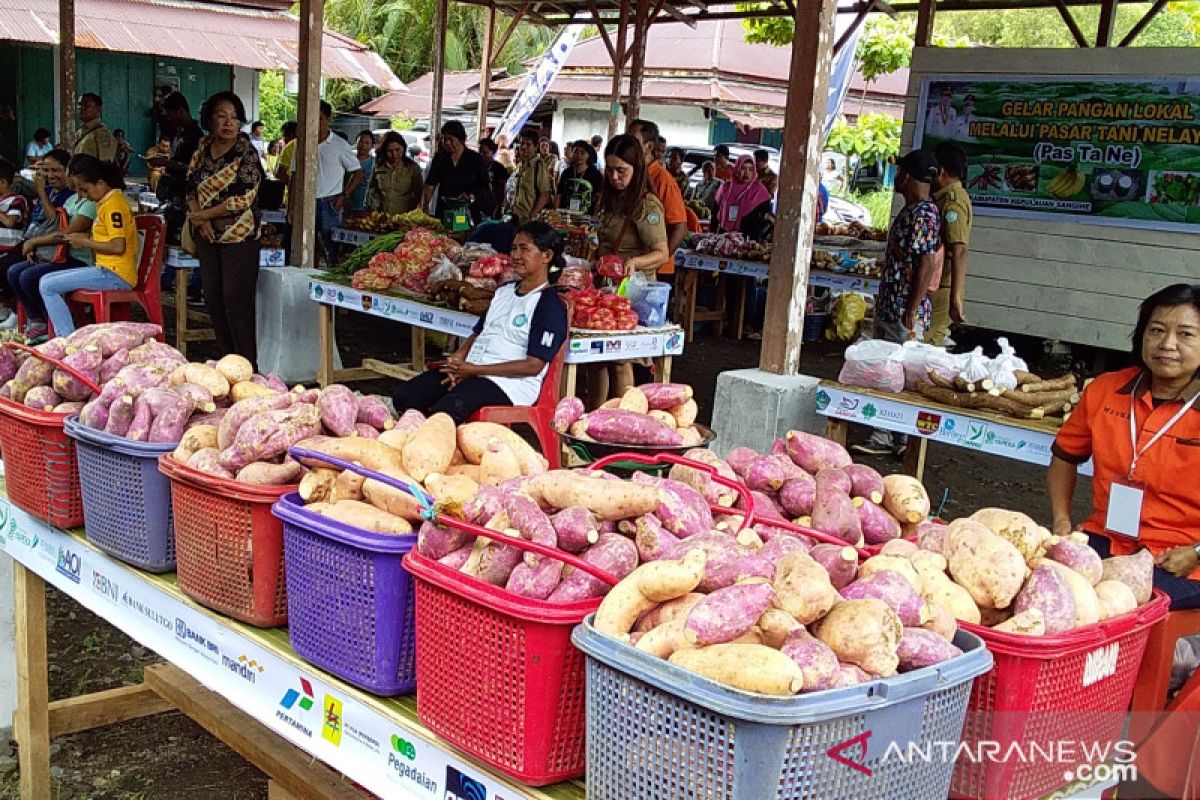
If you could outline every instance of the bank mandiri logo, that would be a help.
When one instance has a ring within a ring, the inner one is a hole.
[[[310,711],[314,705],[314,693],[310,680],[300,676],[299,680],[303,694],[299,693],[295,688],[288,689],[282,698],[280,704],[284,709],[291,710],[297,706],[304,711]]]

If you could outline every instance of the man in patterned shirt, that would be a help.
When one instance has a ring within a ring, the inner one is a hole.
[[[875,305],[873,338],[899,343],[911,339],[920,339],[930,322],[931,303],[927,293],[936,273],[941,222],[938,208],[931,198],[931,185],[939,172],[938,162],[931,152],[916,149],[899,159],[893,189],[904,198],[905,204],[890,225],[882,278]],[[851,447],[857,452],[879,455],[896,452],[903,447],[903,441],[895,441],[889,431],[875,430],[867,443]]]

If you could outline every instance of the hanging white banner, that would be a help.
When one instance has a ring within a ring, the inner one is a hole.
[[[497,140],[502,134],[511,141],[520,130],[541,101],[562,68],[578,40],[585,26],[581,25],[570,25],[565,27],[548,52],[542,57],[534,71],[527,75],[519,91],[513,98],[505,112],[495,136]]]

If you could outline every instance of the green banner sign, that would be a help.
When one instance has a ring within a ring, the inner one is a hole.
[[[1196,231],[1200,225],[1200,80],[1179,78],[1117,78],[1089,81],[1066,81],[1049,78],[976,78],[931,76],[922,85],[913,146],[932,149],[944,141],[957,141],[968,155],[967,188],[978,214],[1055,219],[1166,230]]]

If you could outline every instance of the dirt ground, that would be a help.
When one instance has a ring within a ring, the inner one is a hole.
[[[56,800],[261,800],[266,797],[266,777],[185,717],[173,713],[55,739],[52,745],[52,773],[56,780]],[[53,589],[48,598],[51,699],[57,699],[139,682],[143,667],[160,659]],[[1046,522],[1049,512],[1044,492],[1044,469],[931,442],[928,451],[926,485],[936,506],[945,493],[944,516],[951,518],[990,504],[1023,510]],[[703,422],[708,422],[718,373],[757,365],[758,342],[736,342],[702,333],[675,362],[674,379],[694,386]],[[339,313],[337,325],[342,356],[354,364],[362,354],[394,361],[408,354],[408,335],[402,327],[363,315]],[[805,347],[801,371],[823,377],[835,377],[841,365],[841,349],[824,343]],[[18,797],[15,749],[0,753],[0,800]],[[1090,503],[1090,480],[1081,480],[1076,505],[1077,519]],[[882,471],[896,471],[899,459],[866,459]],[[356,385],[365,390],[387,392],[387,381]],[[211,356],[211,346],[193,344],[192,357]],[[853,431],[852,438],[866,435],[863,431]]]

